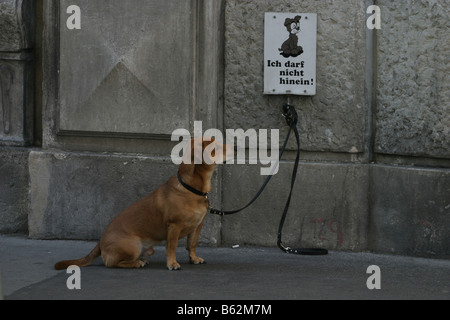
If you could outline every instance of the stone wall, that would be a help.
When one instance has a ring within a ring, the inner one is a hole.
[[[226,2],[224,122],[226,126],[249,128],[286,128],[280,114],[281,106],[287,97],[262,96],[263,86],[263,52],[264,12],[313,12],[318,14],[317,96],[311,97],[290,97],[290,103],[296,106],[300,118],[299,129],[301,138],[302,160],[297,178],[298,184],[285,229],[284,239],[292,245],[315,246],[348,250],[366,250],[402,254],[436,256],[450,256],[448,244],[450,203],[449,197],[450,137],[448,62],[449,46],[448,21],[449,5],[441,1],[375,1],[381,10],[382,29],[373,31],[366,28],[366,8],[373,3],[369,1],[254,1],[230,0]],[[223,241],[228,244],[237,243],[272,245],[276,242],[276,231],[287,193],[292,160],[282,163],[275,185],[245,214],[227,219],[223,224]],[[236,199],[245,204],[245,195],[254,193],[261,181],[257,170],[245,166],[225,169],[223,202],[231,208]],[[246,176],[245,181],[236,181],[235,176]]]
[[[284,96],[263,96],[264,26],[264,12],[312,12],[318,14],[317,57],[317,95],[312,97],[291,97],[289,102],[297,108],[302,152],[297,183],[282,240],[290,245],[305,246],[323,246],[331,249],[364,250],[367,246],[368,210],[367,201],[368,169],[361,165],[368,156],[365,151],[369,142],[366,138],[367,100],[365,93],[366,38],[365,19],[365,2],[343,1],[231,1],[226,1],[225,16],[225,90],[224,119],[226,128],[281,128],[281,143],[287,132],[286,121],[280,116],[282,103],[288,100]],[[258,202],[241,215],[224,218],[222,235],[225,244],[239,243],[271,246],[275,244],[279,222],[289,189],[289,183],[293,165],[291,153],[285,157],[292,160],[281,164],[279,172]],[[223,205],[228,208],[236,206],[236,202],[245,203],[262,182],[259,172],[250,166],[225,168]],[[295,148],[292,142],[290,149]]]
[[[279,128],[286,127],[280,115],[281,102],[287,102],[285,97],[263,96],[264,26],[264,12],[309,12],[318,13],[317,58],[317,95],[312,97],[291,97],[291,103],[298,107],[302,150],[316,152],[351,153],[363,153],[365,141],[365,98],[364,94],[366,47],[365,12],[364,1],[249,1],[226,1],[225,15],[226,19],[225,44],[225,110],[224,114],[225,126],[233,128]]]
[[[33,47],[32,27],[34,19],[34,11],[33,2],[20,0],[5,0],[0,3],[0,111],[0,145],[15,146],[24,146],[29,145],[32,140],[33,132],[33,73],[32,56],[29,49]]]
[[[33,78],[33,56],[30,49],[33,48],[34,2],[23,0],[5,0],[0,2],[0,233],[21,232],[27,232],[29,179],[28,166],[29,149],[23,147],[29,147],[33,139],[33,97],[34,93]]]
[[[444,1],[378,1],[383,13],[383,29],[378,33],[377,64],[377,110],[376,114],[377,128],[375,147],[376,152],[384,154],[415,156],[446,159],[450,159],[450,84],[449,80],[450,68],[450,63],[447,57],[450,51],[450,38],[448,27],[449,4]]]
[[[290,209],[283,234],[283,242],[292,246],[318,246],[336,250],[371,251],[434,257],[450,257],[448,241],[450,237],[450,177],[449,48],[448,19],[450,6],[446,1],[262,0],[207,0],[203,1],[117,0],[104,1],[9,0],[0,2],[0,233],[24,232],[36,238],[96,239],[113,216],[156,187],[177,170],[168,157],[174,144],[169,137],[173,129],[183,127],[193,132],[194,120],[203,120],[203,128],[280,129],[281,142],[288,131],[280,110],[287,97],[263,95],[264,12],[313,12],[318,16],[317,53],[317,95],[309,97],[289,97],[298,112],[301,144],[301,161]],[[292,138],[279,170],[262,196],[254,205],[236,216],[209,216],[201,236],[202,245],[275,245],[279,220],[286,200],[296,147]],[[214,175],[213,206],[232,210],[246,203],[259,188],[263,180],[258,166],[246,164],[220,167]],[[66,28],[67,5],[78,5],[81,9],[81,31]],[[381,30],[371,30],[366,27],[367,6],[377,4],[381,11]],[[34,15],[41,31],[34,45]],[[33,87],[33,74],[37,75],[37,88]]]

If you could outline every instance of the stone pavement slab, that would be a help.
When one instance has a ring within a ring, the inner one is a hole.
[[[241,247],[237,249],[227,248],[198,248],[198,255],[206,259],[207,264],[197,266],[188,264],[188,255],[184,248],[178,248],[177,258],[182,267],[181,271],[168,271],[165,266],[165,247],[157,247],[155,255],[149,258],[150,264],[142,269],[106,269],[99,258],[91,266],[80,269],[81,290],[69,290],[66,283],[71,274],[53,270],[54,263],[62,259],[83,257],[95,246],[95,242],[30,240],[23,237],[0,236],[0,265],[4,295],[7,300],[23,300],[43,299],[47,300],[102,299],[201,300],[241,300],[348,299],[450,299],[450,261],[364,253],[332,252],[325,256],[303,256],[286,254],[275,248]],[[367,268],[372,265],[379,265],[381,289],[368,290],[367,285],[368,275]]]

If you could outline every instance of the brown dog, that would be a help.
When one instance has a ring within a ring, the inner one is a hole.
[[[132,205],[114,218],[105,231],[99,243],[86,257],[76,260],[65,260],[55,264],[55,270],[62,270],[72,265],[83,267],[88,265],[101,254],[105,267],[135,268],[143,267],[148,263],[146,259],[154,253],[153,246],[166,239],[166,248],[167,266],[169,270],[180,270],[180,265],[176,260],[176,252],[178,240],[187,236],[187,247],[191,264],[201,264],[206,261],[196,255],[196,248],[200,232],[207,214],[209,206],[207,194],[212,188],[211,178],[216,164],[222,163],[234,157],[234,147],[218,143],[213,140],[191,139],[191,152],[184,155],[177,174],[173,176],[164,184],[144,198]],[[197,159],[199,152],[194,152],[195,147],[202,151],[203,159]],[[195,191],[205,194],[199,196]],[[207,158],[208,153],[214,159]]]

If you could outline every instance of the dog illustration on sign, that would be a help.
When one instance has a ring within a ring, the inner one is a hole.
[[[286,19],[284,25],[289,33],[289,38],[284,42],[279,50],[281,55],[286,58],[293,57],[297,57],[303,53],[303,48],[298,45],[298,37],[297,35],[300,31],[300,24],[301,16],[297,15],[294,19],[288,18]]]

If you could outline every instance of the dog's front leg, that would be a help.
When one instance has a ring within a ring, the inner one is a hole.
[[[195,265],[207,263],[204,260],[196,255],[196,247],[198,243],[199,235],[203,225],[204,221],[204,219],[201,224],[198,226],[194,232],[188,235],[187,241],[187,245],[186,249],[188,250],[189,254],[189,259],[191,264],[195,264]]]
[[[180,264],[176,261],[176,251],[181,230],[181,228],[175,224],[169,224],[168,227],[168,231],[166,247],[167,268],[170,270],[180,270],[181,268]]]

